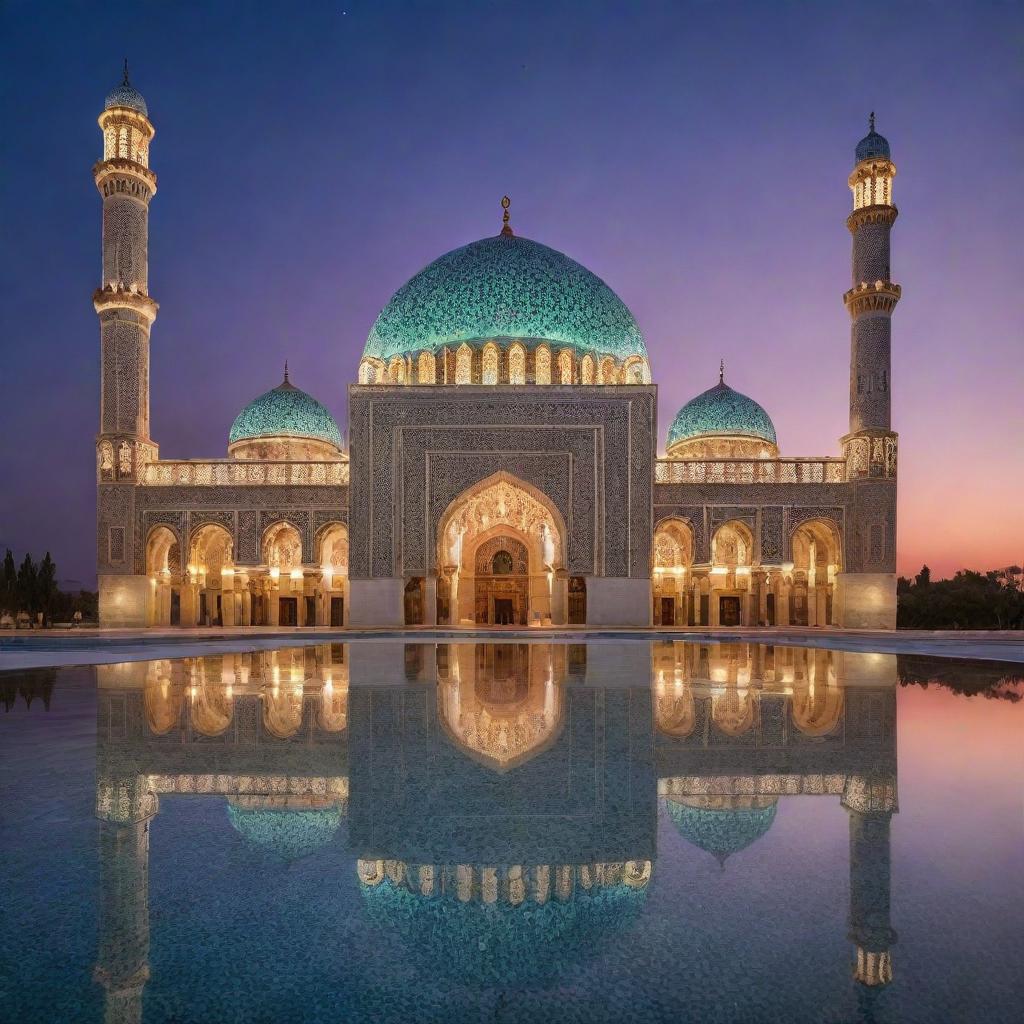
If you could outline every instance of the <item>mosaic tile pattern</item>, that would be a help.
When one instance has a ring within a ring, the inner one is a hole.
[[[104,110],[108,110],[117,107],[126,107],[144,115],[148,117],[148,110],[146,102],[140,93],[125,81],[112,90],[106,97]]]
[[[857,162],[869,159],[878,158],[889,159],[891,155],[888,140],[872,129],[856,146],[856,158]]]
[[[303,391],[295,387],[286,379],[281,385],[256,398],[239,413],[230,430],[229,443],[264,437],[302,437],[315,438],[336,445],[339,449],[343,447],[343,439],[337,423],[323,405]]]
[[[777,445],[776,429],[766,411],[755,401],[721,382],[684,404],[668,431],[667,446],[692,438],[712,435],[757,437]]]
[[[647,357],[646,345],[631,313],[614,292],[597,276],[567,256],[544,245],[522,237],[500,235],[483,239],[440,256],[401,287],[381,312],[367,340],[363,356],[388,359],[397,354],[413,354],[423,350],[438,351],[443,346],[486,339],[535,341],[545,340],[571,346],[578,351],[625,358],[634,355]]]

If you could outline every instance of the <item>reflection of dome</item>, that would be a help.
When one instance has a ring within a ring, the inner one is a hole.
[[[633,355],[647,358],[646,347],[632,314],[614,292],[597,276],[565,255],[542,244],[509,233],[485,238],[443,255],[423,269],[397,291],[379,315],[366,342],[364,356],[387,360],[396,355],[410,355],[464,342],[521,340],[527,345],[540,340],[574,348],[579,354],[610,355],[621,361]]]
[[[362,880],[360,885],[369,917],[379,925],[399,933],[417,967],[429,973],[442,973],[456,980],[494,986],[552,982],[561,976],[568,959],[575,955],[597,955],[599,943],[618,938],[634,923],[644,905],[650,865],[645,862],[643,874],[633,879],[583,888],[578,879],[565,900],[552,894],[543,903],[526,898],[516,905],[500,897],[489,903],[481,899],[460,900],[454,891],[428,897],[404,880],[396,880],[392,871],[372,884]],[[583,873],[587,867],[565,868]],[[445,874],[463,869],[441,868]],[[612,871],[623,866],[606,865]]]
[[[303,438],[325,442],[339,450],[344,446],[341,433],[335,420],[321,403],[290,383],[286,369],[284,383],[251,401],[238,415],[230,430],[229,445],[261,438]]]
[[[332,842],[342,820],[342,812],[338,806],[309,809],[250,807],[231,800],[228,804],[228,816],[232,825],[246,841],[263,851],[271,853],[286,861],[293,861],[308,856]]]
[[[666,800],[667,810],[678,831],[687,841],[711,854],[722,864],[729,855],[745,849],[766,833],[774,822],[777,806],[776,798],[760,797],[743,798],[701,798],[689,799],[671,798]]]
[[[774,426],[764,408],[752,399],[736,391],[720,380],[718,384],[687,402],[676,416],[668,432],[667,445],[668,450],[683,442],[705,437],[735,437],[760,439],[774,446],[778,443]]]

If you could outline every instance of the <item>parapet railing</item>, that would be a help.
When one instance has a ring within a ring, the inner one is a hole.
[[[212,485],[344,485],[349,483],[349,463],[344,461],[325,461],[317,462],[283,461],[265,462],[226,459],[222,460],[162,460],[146,464],[142,472],[142,483],[149,486]]]
[[[784,458],[780,459],[657,459],[655,466],[655,482],[667,484],[684,483],[726,483],[731,484],[784,483],[841,483],[846,481],[846,464],[843,458]]]

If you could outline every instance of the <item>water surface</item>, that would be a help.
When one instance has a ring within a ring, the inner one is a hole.
[[[0,675],[0,858],[6,884],[0,923],[0,1018],[20,1021],[829,1021],[1016,1021],[1024,992],[1017,947],[1024,932],[1021,687],[1010,665],[734,644],[635,643],[356,644]]]

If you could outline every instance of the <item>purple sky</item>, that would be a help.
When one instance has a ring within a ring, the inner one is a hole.
[[[564,251],[603,277],[632,309],[647,340],[659,393],[661,437],[679,405],[715,382],[721,356],[729,383],[759,400],[774,418],[784,455],[836,454],[847,425],[849,327],[840,296],[850,285],[847,175],[871,108],[898,164],[892,267],[905,293],[894,320],[894,426],[901,433],[900,570],[913,571],[926,559],[939,574],[1024,560],[1024,320],[1020,295],[1024,142],[1024,8],[1018,5],[638,3],[386,3],[58,5],[8,0],[0,14],[3,125],[0,339],[0,546],[54,552],[61,577],[92,583],[94,556],[94,436],[98,420],[98,326],[89,301],[100,272],[100,202],[89,173],[102,148],[96,118],[127,54],[157,130],[150,157],[160,183],[150,216],[150,289],[161,307],[152,342],[152,430],[166,457],[224,457],[230,422],[248,400],[278,383],[287,356],[295,383],[319,397],[346,426],[346,389],[377,311],[406,279],[442,252],[500,229],[500,195],[510,193],[515,231]]]

